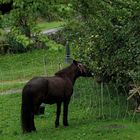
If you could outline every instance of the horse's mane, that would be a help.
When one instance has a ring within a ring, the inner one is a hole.
[[[70,73],[73,68],[74,68],[74,64],[71,64],[71,65],[55,73],[56,76],[64,76]]]

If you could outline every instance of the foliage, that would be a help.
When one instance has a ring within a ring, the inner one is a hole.
[[[70,3],[66,4],[65,3],[63,4],[59,4],[53,7],[56,9],[55,13],[56,11],[57,15],[59,15],[61,19],[67,19],[71,18],[71,17],[74,12],[72,5]],[[53,12],[52,11],[52,13],[53,13]]]
[[[1,27],[4,28],[10,28],[10,32],[8,38],[9,39],[8,41],[11,46],[10,49],[10,51],[15,52],[22,52],[26,51],[31,48],[42,48],[46,42],[41,42],[45,37],[41,35],[39,28],[36,28],[37,20],[43,16],[40,15],[44,15],[49,18],[51,18],[51,14],[54,14],[55,12],[56,18],[52,18],[54,19],[52,20],[57,19],[57,15],[58,17],[60,15],[62,18],[63,13],[69,15],[67,14],[71,12],[71,5],[65,6],[68,4],[63,1],[59,0],[59,1],[46,0],[48,1],[37,0],[39,1],[30,0],[26,1],[27,0],[10,0],[13,1],[12,7],[13,8],[8,11],[10,12],[3,15],[1,15]],[[8,5],[10,1],[8,0],[1,0],[0,3],[1,5],[7,3]],[[53,19],[49,19],[46,18],[48,22]],[[45,40],[46,41],[48,41],[47,36]]]
[[[75,20],[68,25],[68,35],[71,30],[71,36],[69,37],[71,41],[75,43],[75,56],[79,58],[87,64],[94,72],[99,82],[100,81],[107,82],[111,81],[118,84],[120,86],[129,86],[129,81],[131,80],[131,76],[129,75],[130,71],[134,72],[139,71],[138,67],[140,64],[140,19],[140,0],[116,0],[112,1],[108,0],[104,0],[100,1],[96,0],[92,1],[93,0],[79,0],[77,1],[73,0],[73,5],[75,9],[78,13],[76,16]]]
[[[5,33],[5,31],[0,28],[0,53],[3,54],[8,52],[9,45],[7,39],[7,33]]]

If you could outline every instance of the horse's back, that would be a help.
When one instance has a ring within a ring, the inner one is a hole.
[[[28,83],[24,86],[23,90],[26,89],[27,89],[33,92],[36,91],[36,92],[41,91],[47,87],[48,83],[48,82],[47,78],[43,77],[36,77],[34,78],[27,82]]]
[[[41,100],[45,103],[51,104],[55,103],[59,101],[61,101],[65,98],[71,96],[72,90],[72,83],[70,83],[70,81],[64,78],[56,76],[52,76],[54,77],[36,77],[32,79],[27,83],[23,89],[23,94],[27,94],[22,96],[31,96],[37,98],[41,98]]]
[[[47,92],[48,86],[48,80],[44,77],[36,77],[34,78],[27,82],[27,83],[24,87],[22,92],[22,96],[23,96],[27,97],[25,96],[31,97],[34,101],[34,99],[39,98],[42,100],[44,100],[45,97]]]

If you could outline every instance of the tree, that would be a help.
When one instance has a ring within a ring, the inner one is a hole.
[[[114,1],[106,0],[100,0],[102,1],[96,0],[72,0],[73,5],[77,13],[76,12],[75,18],[72,23],[69,24],[67,28],[70,30],[72,35],[70,40],[74,40],[76,50],[75,56],[79,58],[87,64],[94,72],[98,80],[98,81],[107,82],[112,81],[110,82],[116,83],[120,86],[128,87],[129,83],[132,79],[130,75],[131,72],[135,73],[139,71],[140,61],[140,19],[140,0],[112,0]]]
[[[9,1],[11,2],[1,3],[0,4],[0,11],[2,15],[3,15],[11,11],[12,9],[13,1]]]
[[[0,9],[2,14],[1,16],[0,23],[2,28],[10,28],[10,32],[8,36],[6,41],[8,42],[10,48],[9,49],[13,51],[20,52],[30,49],[32,46],[36,46],[35,43],[38,44],[38,42],[42,42],[38,39],[41,39],[39,31],[36,27],[36,23],[37,19],[43,15],[45,13],[46,17],[47,16],[54,10],[53,7],[58,4],[60,3],[60,1],[50,0],[45,1],[41,0],[0,0]]]

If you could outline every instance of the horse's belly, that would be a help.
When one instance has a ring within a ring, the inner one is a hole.
[[[64,99],[64,97],[62,96],[51,96],[53,95],[50,96],[48,95],[45,100],[44,103],[49,104],[53,104],[58,102],[62,102]]]
[[[53,78],[48,79],[49,83],[48,84],[48,89],[46,94],[45,103],[48,104],[53,104],[55,103],[64,101],[64,99],[68,96],[70,96],[71,90],[67,90],[66,83],[66,81],[61,78],[57,77]]]

